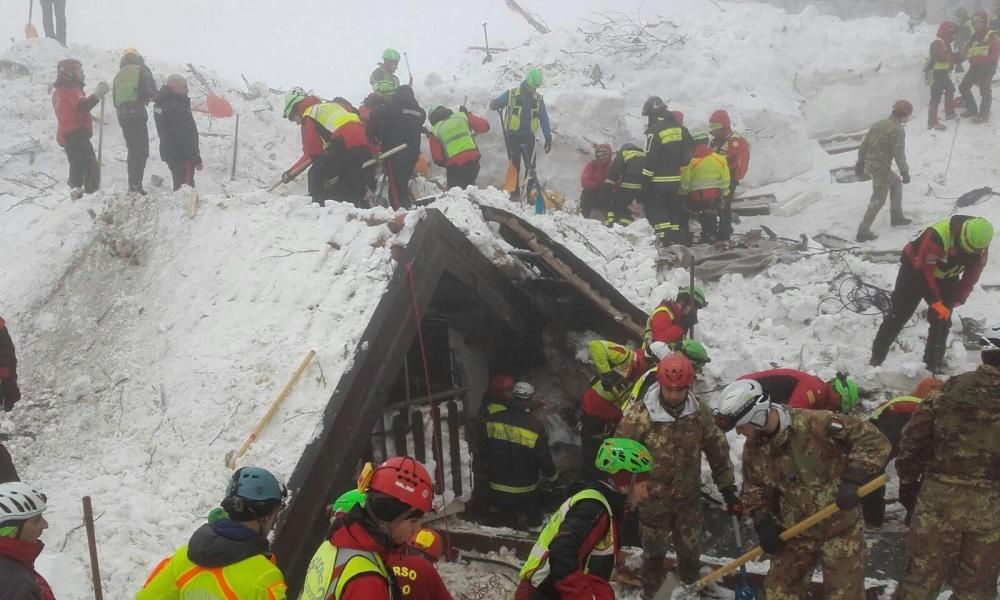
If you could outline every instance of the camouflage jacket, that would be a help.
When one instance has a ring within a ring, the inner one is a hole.
[[[890,170],[894,159],[901,173],[908,173],[909,169],[905,151],[905,131],[901,123],[891,116],[884,120],[876,122],[868,131],[859,150],[858,160],[864,164],[866,172],[872,176],[886,173]]]
[[[924,400],[903,431],[896,466],[901,481],[910,482],[918,480],[925,475],[946,481],[991,487],[1000,486],[1000,368],[982,364],[977,370],[953,377]]]
[[[660,404],[660,387],[654,378],[649,378],[644,392],[636,395],[636,400],[629,404],[615,435],[636,440],[648,446],[653,458],[653,468],[650,478],[649,490],[652,501],[665,500],[670,504],[693,501],[700,502],[702,451],[706,456],[716,484],[719,488],[735,485],[734,470],[729,454],[729,446],[725,436],[715,423],[710,409],[693,395],[689,394],[681,414],[675,418],[665,411]]]
[[[744,447],[742,503],[748,512],[767,511],[774,515],[785,529],[834,502],[842,473],[848,465],[857,466],[874,475],[883,469],[890,451],[890,444],[874,425],[865,420],[824,411],[788,409],[791,424],[784,430],[771,437],[748,440]],[[804,533],[803,538],[828,539],[848,529],[859,517],[858,509],[841,512]]]

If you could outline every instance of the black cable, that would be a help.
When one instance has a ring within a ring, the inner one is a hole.
[[[833,280],[840,282],[834,295],[822,298],[817,306],[817,315],[821,314],[822,306],[829,301],[840,305],[840,309],[832,314],[840,314],[846,311],[861,315],[871,316],[882,315],[883,319],[888,317],[892,310],[892,292],[866,282],[854,271],[842,253],[830,253],[840,258],[844,265],[845,270],[841,271]],[[912,320],[905,327],[911,327],[918,322]]]

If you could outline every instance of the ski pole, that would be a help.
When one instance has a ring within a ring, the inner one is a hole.
[[[91,497],[85,495],[82,499],[85,526],[88,543],[89,554],[91,567],[91,574],[95,597],[95,600],[103,600],[103,594],[98,558]]]

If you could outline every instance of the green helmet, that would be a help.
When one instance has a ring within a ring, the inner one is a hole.
[[[284,107],[283,114],[284,118],[291,120],[296,107],[306,98],[307,94],[305,90],[300,87],[294,87],[286,93],[284,101]]]
[[[382,59],[384,60],[399,61],[401,57],[399,52],[392,48],[386,48],[382,54]]]
[[[959,244],[964,251],[969,252],[975,252],[984,250],[988,248],[994,235],[994,229],[991,223],[984,218],[978,217],[973,217],[962,224],[959,240]]]
[[[696,304],[699,309],[704,308],[708,305],[706,298],[702,289],[698,287],[686,287],[688,288],[683,288],[678,291],[676,298],[678,302],[685,302],[684,298],[690,296],[693,290],[694,299]]]
[[[706,144],[710,142],[710,137],[708,133],[703,131],[697,131],[692,134],[693,141],[698,144]]]
[[[365,494],[357,489],[352,489],[339,496],[330,506],[331,514],[340,513],[345,513],[349,512],[356,506],[364,507],[365,503]]]
[[[706,349],[702,343],[694,339],[689,338],[681,341],[678,350],[688,358],[693,363],[699,367],[707,363],[711,362]]]
[[[595,461],[595,465],[599,470],[613,475],[622,471],[635,474],[648,473],[652,468],[652,457],[650,452],[642,443],[626,438],[606,438],[599,448]]]
[[[541,70],[537,68],[533,68],[527,72],[524,81],[526,84],[534,89],[537,89],[541,87],[543,83],[543,76]]]
[[[858,402],[859,396],[858,388],[856,382],[844,373],[838,372],[835,378],[828,382],[834,389],[841,399],[841,412],[846,413]]]

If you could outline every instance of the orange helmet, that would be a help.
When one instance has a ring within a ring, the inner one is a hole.
[[[941,387],[944,382],[933,377],[929,377],[921,380],[913,394],[915,397],[923,399],[926,398],[929,393]]]
[[[415,509],[424,513],[430,512],[434,495],[432,479],[424,466],[413,458],[408,456],[389,458],[376,468],[372,474],[368,489],[383,493]]]
[[[678,353],[672,353],[661,360],[657,368],[657,380],[661,387],[677,389],[689,387],[694,381],[695,375],[693,366],[688,358],[682,354]]]
[[[444,543],[440,534],[433,529],[423,528],[407,542],[407,546],[420,552],[431,558],[433,562],[439,561],[444,553]]]

